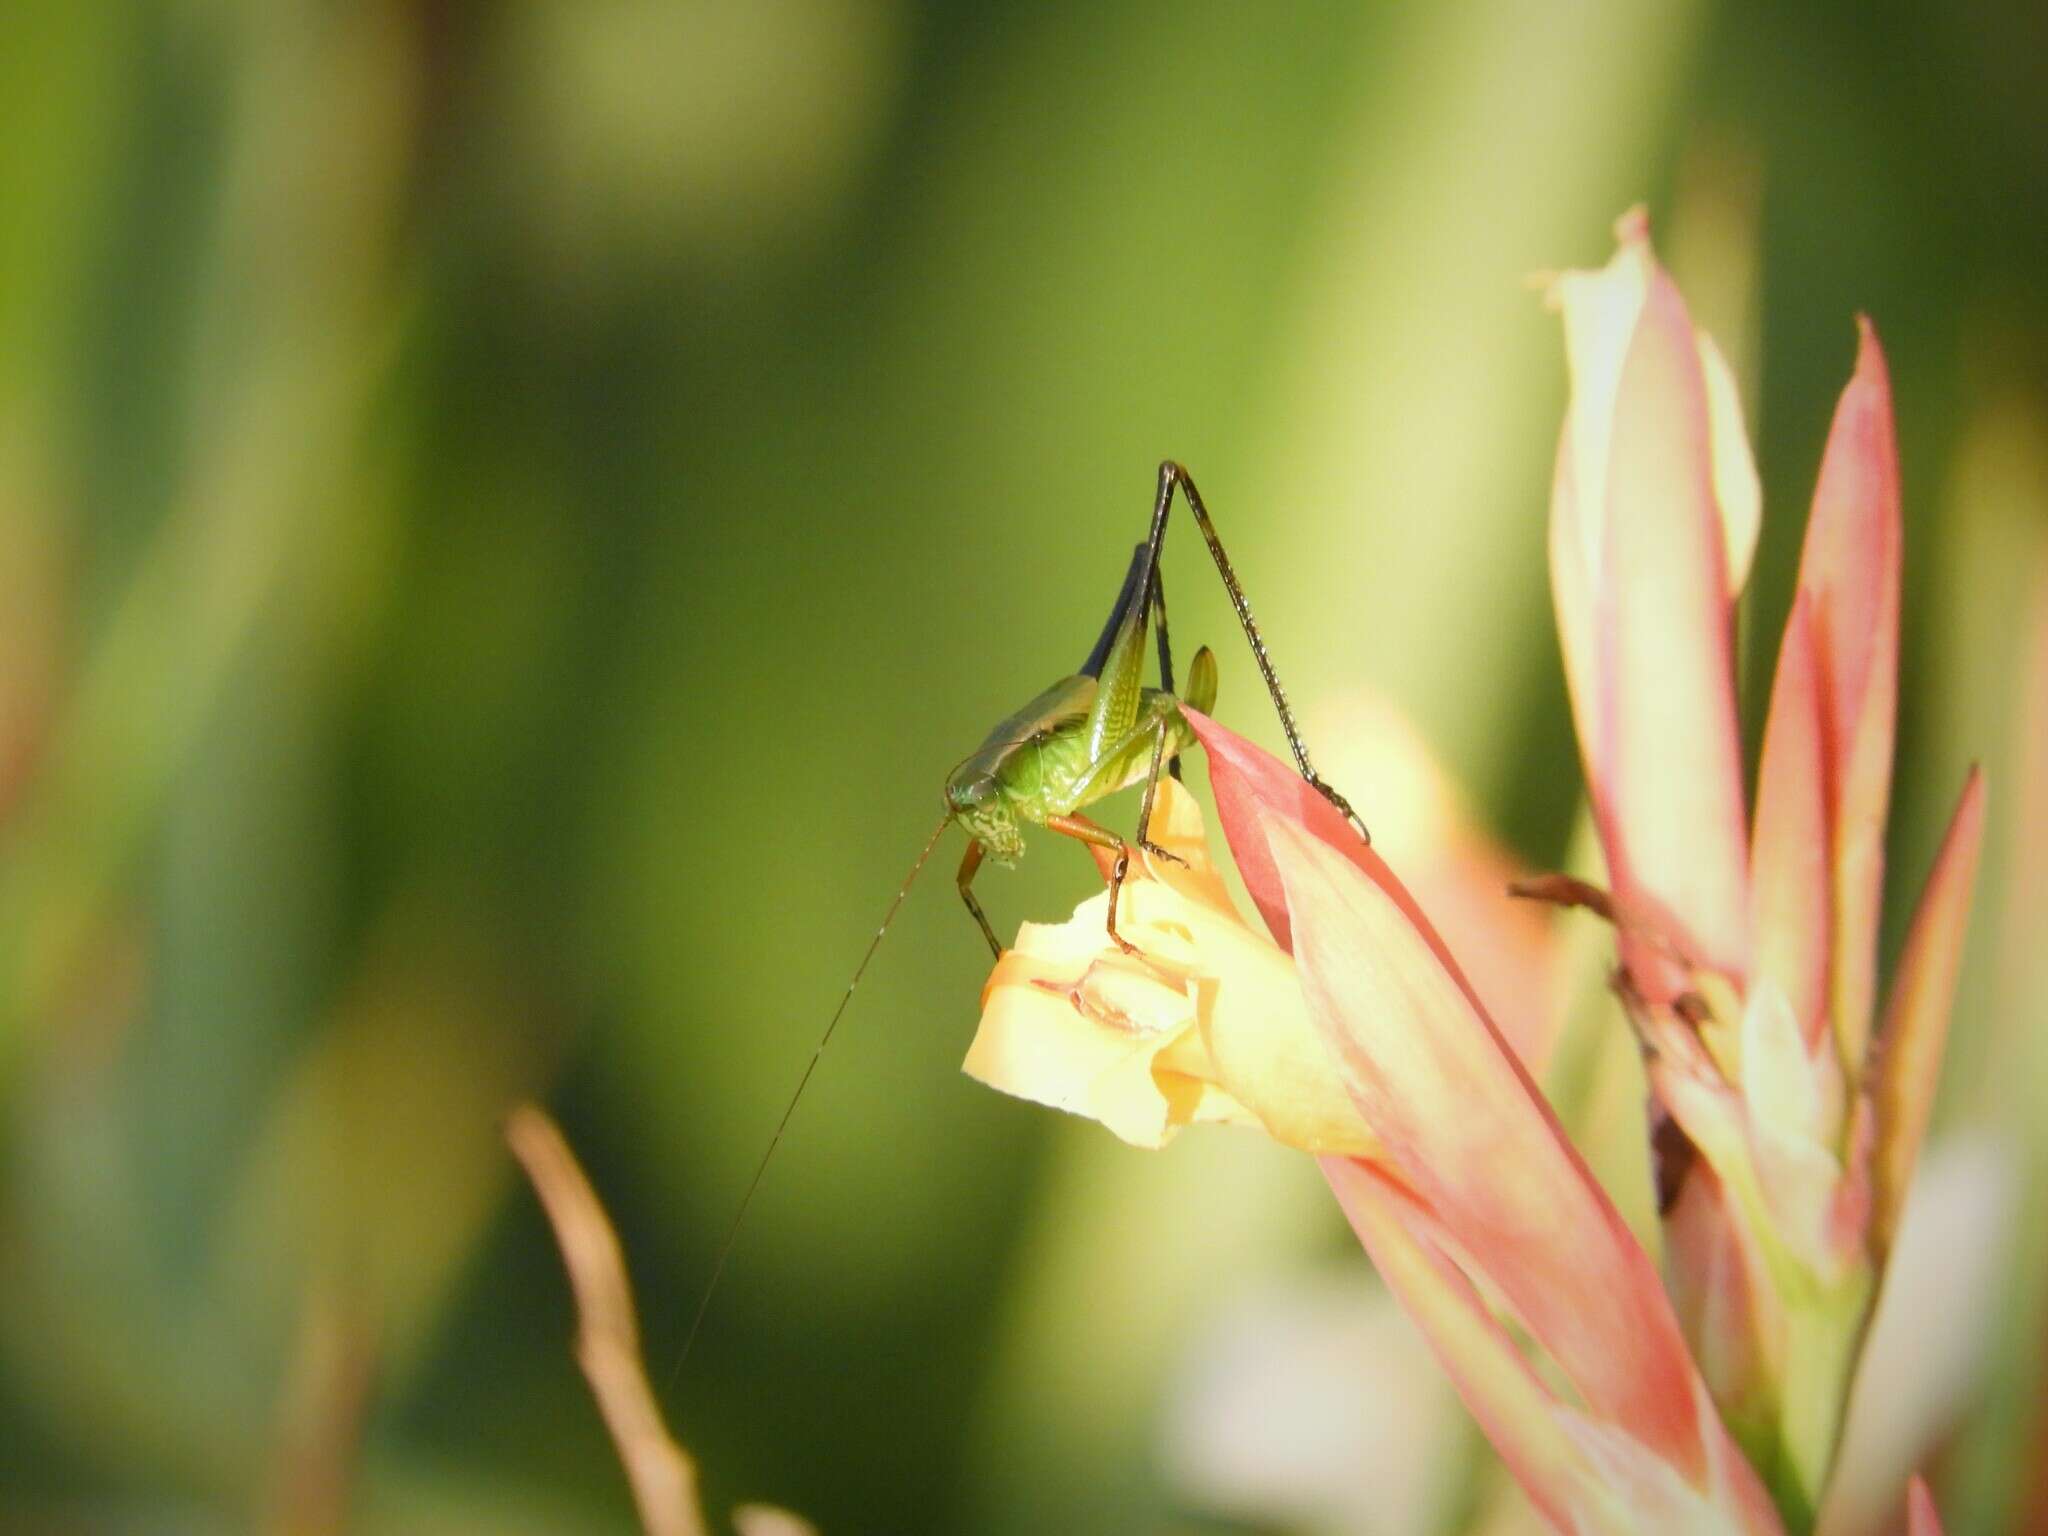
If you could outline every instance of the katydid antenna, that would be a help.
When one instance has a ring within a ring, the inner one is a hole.
[[[715,1259],[714,1265],[667,1385],[672,1390],[682,1371],[703,1323],[748,1210],[798,1105],[858,986],[906,898],[953,818],[950,810],[930,835],[909,873],[895,895],[810,1057],[781,1115],[773,1135],[754,1172]]]

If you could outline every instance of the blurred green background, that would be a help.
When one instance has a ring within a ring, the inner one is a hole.
[[[568,1348],[572,1317],[553,1242],[498,1139],[499,1116],[523,1094],[555,1110],[619,1223],[640,1292],[652,1372],[717,1506],[771,1498],[837,1532],[1225,1530],[1162,1468],[1161,1415],[1222,1306],[1275,1276],[1367,1272],[1306,1161],[1223,1131],[1148,1158],[959,1077],[987,955],[947,886],[955,840],[905,910],[771,1169],[685,1374],[670,1373],[726,1223],[831,1005],[936,814],[945,771],[1002,715],[1081,658],[1115,590],[1164,454],[1198,476],[1310,725],[1364,688],[1393,697],[1523,858],[1560,861],[1579,794],[1542,559],[1550,458],[1565,393],[1561,345],[1526,276],[1606,260],[1612,217],[1648,200],[1665,254],[1746,382],[1767,498],[1745,696],[1761,693],[1856,309],[1877,319],[1894,366],[1908,502],[1907,637],[1889,932],[1893,942],[1967,760],[1990,765],[1997,819],[1943,1104],[1946,1126],[2028,1131],[2048,1079],[2027,860],[2013,853],[2023,620],[2048,561],[2048,13],[2031,0],[1941,6],[1631,3],[1256,7],[1123,0],[1002,7],[906,0],[555,0],[551,3],[28,2],[7,9],[0,90],[0,1525],[25,1531],[628,1530],[631,1505]],[[1951,1532],[2020,1530],[2044,1263],[2025,1242],[2002,1369],[1972,1384],[1938,1467]],[[1177,636],[1219,649],[1226,720],[1278,744],[1227,606],[1191,541],[1168,550]],[[1091,883],[1077,853],[1047,846],[981,888],[998,927],[1062,913]]]

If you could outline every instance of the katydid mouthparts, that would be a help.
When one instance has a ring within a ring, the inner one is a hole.
[[[1093,846],[1114,850],[1106,924],[1108,937],[1127,954],[1139,953],[1117,930],[1118,905],[1134,845],[1156,858],[1176,858],[1148,840],[1152,809],[1161,772],[1179,773],[1178,755],[1196,743],[1182,706],[1207,714],[1214,705],[1218,676],[1214,654],[1204,646],[1189,663],[1185,695],[1176,694],[1159,557],[1176,488],[1183,496],[1212,556],[1269,693],[1299,773],[1369,842],[1367,828],[1345,798],[1316,773],[1254,616],[1199,492],[1185,470],[1172,460],[1161,463],[1148,538],[1135,548],[1114,606],[1081,669],[1057,681],[995,727],[983,744],[952,771],[945,786],[945,812],[884,915],[801,1075],[737,1209],[684,1342],[671,1385],[687,1359],[754,1195],[806,1088],[897,912],[949,825],[957,821],[970,839],[956,877],[958,892],[996,958],[1004,951],[971,887],[984,858],[1012,866],[1024,853],[1023,825],[1036,824]],[[1135,839],[1126,839],[1079,814],[1082,808],[1141,781],[1145,784]],[[1148,626],[1156,614],[1159,686],[1143,686]]]

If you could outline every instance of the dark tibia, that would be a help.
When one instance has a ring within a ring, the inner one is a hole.
[[[1363,840],[1370,841],[1366,827],[1346,799],[1315,772],[1283,687],[1275,672],[1259,627],[1195,484],[1180,465],[1170,460],[1161,463],[1150,535],[1144,549],[1147,582],[1155,572],[1176,485],[1182,491],[1218,569],[1278,715],[1291,752],[1301,776],[1350,822]]]
[[[1163,717],[1156,728],[1153,751],[1140,809],[1137,839],[1139,847],[1153,855],[1185,866],[1186,861],[1153,842],[1149,835],[1154,805],[1164,757],[1168,731],[1167,723]]]
[[[956,877],[957,888],[962,899],[986,940],[994,957],[1000,961],[1003,950],[982,908],[970,889],[984,856],[982,844],[970,839]]]
[[[1174,694],[1174,679],[1167,612],[1163,589],[1163,575],[1155,566],[1152,583],[1155,616],[1157,623],[1157,644],[1161,681],[1161,692]],[[1180,756],[1177,752],[1168,762],[1168,770],[1177,781],[1181,776]]]

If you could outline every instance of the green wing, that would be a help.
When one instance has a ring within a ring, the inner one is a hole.
[[[959,784],[983,778],[1000,778],[1007,763],[1024,746],[1061,730],[1074,728],[1086,719],[1096,697],[1097,683],[1094,677],[1079,674],[1060,679],[993,728],[979,749],[955,769],[950,781]]]

